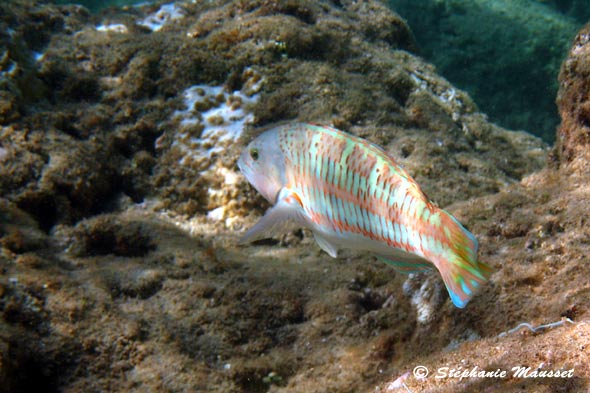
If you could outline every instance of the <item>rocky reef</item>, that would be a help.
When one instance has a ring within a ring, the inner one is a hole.
[[[416,55],[416,43],[408,24],[379,1],[276,1],[250,0],[158,4],[90,13],[81,7],[15,0],[0,7],[0,392],[116,390],[254,392],[389,391],[402,384],[418,391],[477,391],[498,386],[507,391],[552,391],[562,380],[512,378],[498,379],[418,379],[405,374],[419,364],[432,368],[451,366],[509,369],[521,365],[553,369],[575,369],[574,376],[565,382],[572,392],[586,387],[588,376],[588,285],[583,267],[588,253],[586,172],[581,170],[584,138],[583,96],[586,55],[582,31],[563,67],[560,96],[563,121],[558,148],[552,154],[541,140],[526,133],[506,130],[489,122],[469,96],[438,75],[433,67]],[[236,160],[245,143],[264,128],[283,121],[308,121],[330,124],[378,143],[407,168],[431,198],[454,213],[480,239],[482,260],[497,269],[489,283],[464,311],[453,308],[437,275],[401,276],[372,257],[345,252],[334,260],[320,250],[306,231],[297,231],[253,246],[239,247],[236,239],[269,207],[237,171]],[[525,321],[536,326],[562,321],[531,333],[525,329],[498,336]]]
[[[562,120],[557,136],[557,153],[562,163],[571,165],[572,161],[578,160],[584,162],[588,161],[590,141],[590,98],[587,93],[590,89],[590,29],[588,25],[576,35],[568,57],[562,65],[559,79],[560,87],[557,102]]]

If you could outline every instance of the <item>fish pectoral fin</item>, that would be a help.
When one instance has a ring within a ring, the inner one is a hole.
[[[313,234],[316,241],[319,247],[327,253],[333,258],[337,257],[338,248],[326,238],[319,234],[314,231]]]
[[[431,263],[422,258],[413,255],[408,253],[403,253],[407,255],[400,256],[396,256],[392,260],[390,256],[382,256],[378,255],[377,258],[382,261],[392,266],[396,271],[404,274],[408,274],[422,272],[429,270],[434,267]]]
[[[295,195],[291,195],[282,191],[280,196],[285,195],[273,207],[268,210],[263,217],[240,238],[239,244],[243,244],[270,237],[277,234],[284,233],[296,225],[303,225],[302,213],[302,209],[299,198]]]

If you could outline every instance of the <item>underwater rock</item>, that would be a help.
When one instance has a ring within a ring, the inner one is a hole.
[[[107,279],[107,284],[109,287],[111,293],[113,297],[124,296],[128,296],[134,298],[146,299],[155,294],[162,288],[162,283],[165,277],[159,271],[155,270],[138,269],[121,274],[113,275]]]
[[[22,254],[28,252],[41,250],[49,246],[50,242],[49,238],[44,232],[40,230],[35,219],[17,207],[12,203],[4,199],[0,198],[0,245],[4,250],[2,251],[14,254]]]
[[[155,245],[148,232],[140,223],[123,220],[116,215],[101,215],[79,222],[70,234],[66,227],[59,234],[63,244],[69,254],[79,257],[110,254],[127,257],[134,256],[144,256],[151,251],[155,249]]]
[[[0,126],[16,120],[29,111],[31,106],[48,97],[49,91],[47,86],[39,76],[37,70],[38,62],[43,58],[45,49],[54,34],[65,31],[71,32],[81,26],[87,19],[89,15],[83,8],[72,6],[60,8],[47,5],[39,1],[26,1],[19,0],[0,3]]]
[[[557,150],[560,161],[564,164],[570,163],[574,160],[580,158],[586,161],[590,160],[590,98],[587,93],[590,89],[590,25],[586,25],[576,36],[567,58],[563,63],[559,77],[560,87],[557,99],[557,103],[562,120],[557,136]]]
[[[68,136],[51,130],[42,133],[5,127],[0,130],[0,141],[9,152],[9,156],[0,167],[2,193],[5,197],[36,218],[42,228],[47,230],[57,223],[72,223],[103,208],[114,191],[116,171],[114,166],[117,159],[102,143],[92,142],[79,142]]]
[[[6,341],[3,330],[4,330],[3,325],[0,329],[3,331],[0,335],[0,392],[5,393],[10,392],[14,384],[11,379],[14,378],[13,363],[11,360],[9,344]]]

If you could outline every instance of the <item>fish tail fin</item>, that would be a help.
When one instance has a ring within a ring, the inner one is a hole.
[[[439,213],[440,217],[441,230],[447,247],[442,247],[442,253],[439,253],[435,264],[440,272],[451,299],[455,305],[460,308],[464,308],[474,294],[483,284],[487,282],[493,270],[490,266],[477,260],[478,243],[474,235],[462,226],[452,215],[441,209]]]

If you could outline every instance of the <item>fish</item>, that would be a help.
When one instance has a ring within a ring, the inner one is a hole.
[[[348,249],[369,253],[392,266],[396,271],[407,274],[420,272],[433,268],[438,269],[454,305],[463,309],[479,288],[487,282],[492,272],[491,267],[477,259],[478,243],[476,238],[452,215],[431,202],[414,179],[381,147],[357,136],[328,126],[305,123],[283,124],[264,132],[252,140],[241,153],[237,165],[250,184],[272,205],[258,222],[245,232],[239,243],[245,244],[284,232],[294,225],[311,231],[319,247],[335,259],[340,249]]]

